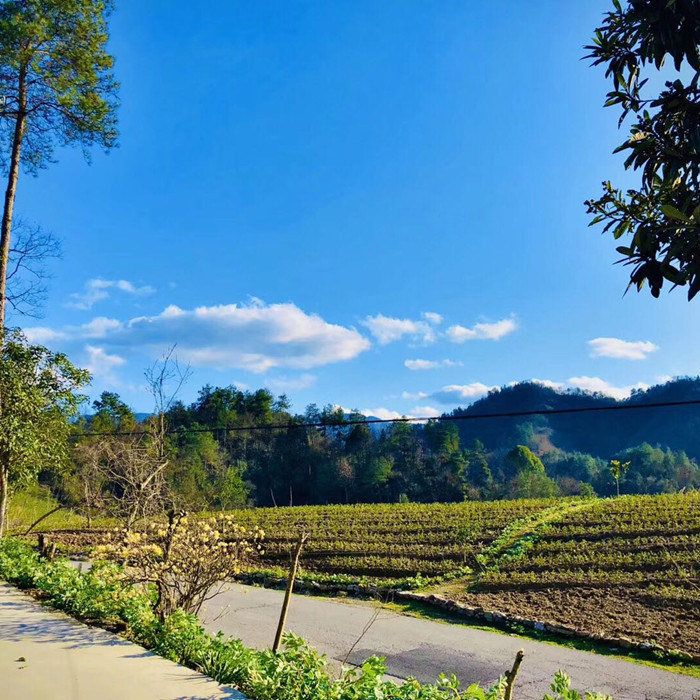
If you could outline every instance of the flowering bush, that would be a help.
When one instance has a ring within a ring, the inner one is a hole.
[[[154,607],[162,621],[178,608],[190,614],[197,614],[205,601],[220,591],[221,584],[239,572],[241,565],[262,551],[263,530],[258,527],[248,530],[235,522],[232,516],[223,514],[213,518],[189,521],[185,514],[170,511],[167,524],[151,523],[142,531],[115,531],[110,542],[95,549],[94,556],[129,564],[127,569],[123,569],[124,580],[134,583],[153,584],[156,591]]]

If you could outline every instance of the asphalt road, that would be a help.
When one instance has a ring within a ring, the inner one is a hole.
[[[609,694],[618,700],[700,700],[700,680],[622,660],[468,627],[418,619],[386,611],[381,614],[351,651],[352,647],[375,612],[373,606],[295,595],[289,611],[287,630],[298,634],[331,659],[336,667],[350,653],[347,662],[358,665],[367,657],[373,655],[386,656],[390,676],[400,679],[412,676],[424,682],[434,681],[440,673],[454,673],[465,683],[479,682],[486,686],[492,683],[511,665],[518,649],[525,649],[525,658],[518,677],[516,697],[520,700],[541,700],[558,668],[564,670],[572,677],[572,685],[580,691],[595,690]],[[207,629],[212,632],[222,631],[243,640],[249,646],[264,648],[272,645],[284,592],[232,584],[224,593],[210,601],[202,616]]]

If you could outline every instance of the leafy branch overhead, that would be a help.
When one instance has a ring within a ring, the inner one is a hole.
[[[695,0],[629,0],[624,8],[619,0],[613,0],[614,10],[606,14],[601,27],[596,30],[592,45],[585,47],[594,66],[606,65],[605,77],[613,82],[604,106],[620,107],[619,127],[630,116],[634,118],[628,137],[614,152],[626,154],[624,165],[627,170],[639,171],[641,179],[637,188],[624,191],[604,181],[602,197],[586,201],[588,213],[594,215],[589,225],[604,224],[604,232],[611,231],[616,240],[629,236],[617,249],[624,264],[632,266],[629,285],[641,290],[647,282],[653,296],[658,297],[665,281],[674,286],[687,286],[689,301],[700,291],[700,91],[700,4]],[[676,72],[658,95],[647,95],[644,91],[650,76]]]

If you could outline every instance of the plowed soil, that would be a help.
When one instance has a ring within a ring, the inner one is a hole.
[[[700,650],[700,608],[690,602],[667,600],[649,593],[643,589],[584,588],[486,592],[462,592],[453,584],[444,594],[462,603],[546,623],[574,627],[580,631],[612,637],[625,637],[638,642],[649,642],[671,649],[697,654]]]

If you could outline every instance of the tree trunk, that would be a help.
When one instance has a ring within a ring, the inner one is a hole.
[[[9,479],[9,474],[7,469],[0,467],[0,538],[4,537],[5,532],[7,525],[7,511]]]
[[[11,157],[0,232],[0,361],[2,361],[2,350],[4,346],[7,298],[6,294],[8,265],[12,224],[14,205],[19,174],[21,150],[26,124],[26,100],[25,71],[20,71],[18,96],[19,100],[12,145]],[[0,469],[0,538],[4,537],[7,524],[7,506],[9,483],[9,468],[4,465]],[[0,391],[0,419],[5,408],[2,391]]]
[[[7,300],[6,292],[8,264],[14,207],[20,166],[21,151],[26,125],[26,98],[25,71],[21,71],[19,76],[18,95],[18,106],[13,137],[9,170],[0,233],[0,331],[5,328]],[[0,348],[5,339],[0,335]]]

